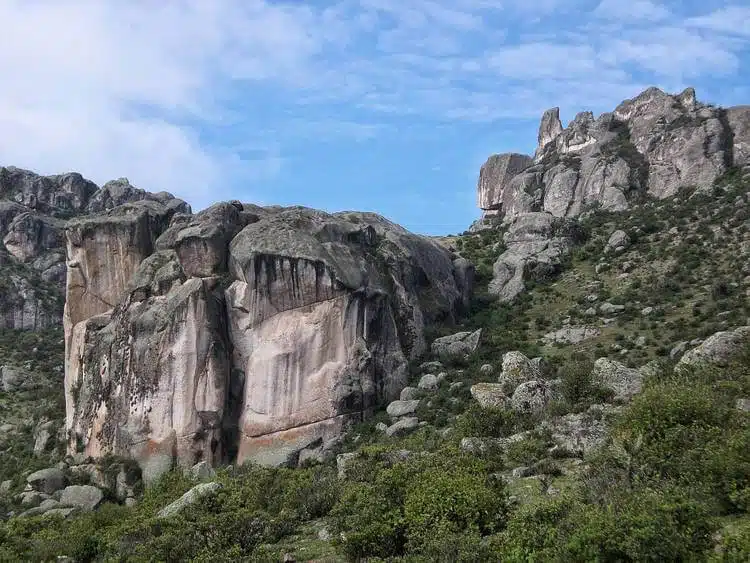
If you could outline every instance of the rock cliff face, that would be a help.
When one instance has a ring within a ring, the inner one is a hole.
[[[125,178],[113,181],[100,188],[77,173],[49,176],[41,176],[29,171],[13,167],[0,167],[0,284],[0,327],[34,330],[61,324],[66,278],[64,230],[69,219],[109,209],[130,201],[149,200],[159,202],[178,210],[189,211],[189,205],[167,193],[153,194],[134,188]]]
[[[509,221],[519,214],[531,212],[547,212],[557,217],[574,217],[592,205],[612,210],[622,210],[646,196],[660,199],[674,195],[681,187],[709,185],[731,166],[742,166],[750,163],[750,106],[723,109],[697,102],[693,88],[689,88],[678,95],[670,95],[656,88],[650,88],[634,98],[623,102],[613,111],[595,118],[591,112],[580,112],[565,129],[561,125],[558,107],[545,112],[540,123],[537,149],[533,158],[515,154],[494,155],[481,169],[478,184],[479,205],[487,217],[500,216]]]
[[[98,457],[110,452],[138,459],[147,481],[173,466],[227,460],[290,465],[329,446],[349,423],[367,415],[376,403],[396,398],[406,382],[406,362],[425,350],[424,325],[453,317],[466,305],[472,281],[472,267],[430,240],[412,234],[377,215],[365,213],[328,214],[305,208],[264,208],[236,202],[218,204],[196,215],[185,214],[164,201],[145,200],[120,206],[102,214],[72,220],[67,229],[66,374],[65,380],[69,453]]]
[[[537,148],[533,157],[512,153],[491,156],[481,168],[478,183],[478,200],[484,216],[473,228],[485,228],[502,223],[506,249],[495,262],[490,290],[502,301],[511,301],[524,291],[526,281],[547,276],[556,271],[577,237],[573,224],[559,221],[574,218],[587,210],[597,207],[613,211],[622,211],[647,198],[663,199],[675,195],[682,187],[706,187],[730,168],[750,165],[750,105],[723,109],[698,102],[691,87],[677,95],[670,95],[656,88],[650,88],[634,98],[623,102],[612,112],[595,117],[591,112],[581,112],[563,129],[558,107],[545,111],[540,123]]]

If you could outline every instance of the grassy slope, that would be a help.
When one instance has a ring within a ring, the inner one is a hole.
[[[736,176],[727,177],[714,193],[648,203],[623,214],[596,213],[583,220],[591,235],[555,282],[534,287],[514,305],[499,305],[484,294],[494,260],[502,250],[500,230],[452,237],[447,242],[478,264],[480,287],[471,315],[460,326],[436,328],[435,334],[483,327],[483,346],[471,360],[446,366],[447,380],[435,394],[425,394],[418,415],[427,425],[405,438],[387,438],[374,427],[388,418],[383,411],[348,433],[341,450],[364,456],[344,483],[337,481],[333,464],[298,470],[262,470],[222,471],[223,492],[168,524],[158,523],[153,513],[192,486],[188,479],[172,474],[151,490],[137,508],[114,507],[67,522],[48,523],[39,518],[12,521],[0,527],[0,558],[23,555],[40,560],[64,553],[85,560],[123,555],[130,560],[168,559],[277,561],[288,552],[301,561],[343,561],[357,556],[401,554],[408,561],[461,560],[580,560],[707,559],[741,561],[750,554],[749,481],[750,434],[748,416],[732,409],[735,397],[750,395],[750,371],[748,358],[724,371],[697,373],[686,379],[665,374],[648,382],[643,395],[613,423],[615,440],[599,454],[582,459],[547,453],[548,437],[539,431],[508,452],[492,452],[476,458],[457,449],[462,436],[503,436],[536,427],[542,418],[581,410],[598,399],[594,395],[561,401],[539,417],[477,411],[469,394],[471,383],[496,380],[502,353],[517,349],[552,360],[564,377],[586,377],[574,368],[603,355],[634,365],[667,358],[672,345],[748,322],[747,277],[749,184]],[[577,345],[545,346],[541,336],[564,325],[566,317],[571,325],[592,324],[601,328],[601,336]],[[627,307],[608,324],[585,314],[590,296]],[[623,229],[635,239],[626,252],[600,260],[607,238],[615,228]],[[394,465],[384,460],[397,449],[428,453]],[[512,479],[509,470],[522,465],[531,467],[532,476]],[[342,531],[348,540],[336,543],[318,536],[323,527],[335,537]],[[723,554],[712,554],[712,534],[721,532]],[[495,375],[483,374],[479,368],[486,361],[496,367]],[[656,311],[645,317],[640,311],[649,305]],[[415,365],[413,383],[422,375]]]

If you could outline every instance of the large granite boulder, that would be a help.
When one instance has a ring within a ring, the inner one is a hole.
[[[188,468],[200,461],[252,461],[268,465],[297,464],[303,451],[331,442],[351,423],[369,415],[377,404],[397,399],[407,380],[407,362],[425,352],[424,327],[434,321],[455,319],[467,302],[472,270],[432,240],[412,234],[370,212],[329,214],[305,208],[263,208],[237,202],[218,204],[194,216],[152,199],[142,199],[97,216],[77,219],[67,229],[69,268],[66,313],[66,390],[68,447],[71,454],[98,457],[111,453],[136,458],[147,482],[175,465]]]

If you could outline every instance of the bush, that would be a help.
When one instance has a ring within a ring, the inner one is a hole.
[[[437,537],[443,534],[462,535],[469,542],[502,528],[507,510],[507,497],[500,481],[489,477],[486,464],[454,450],[445,450],[435,455],[418,456],[394,463],[368,458],[369,472],[356,472],[365,479],[347,483],[340,499],[332,513],[336,537],[343,536],[338,542],[347,556],[354,560],[369,557],[393,557],[406,554],[420,554],[435,553]]]

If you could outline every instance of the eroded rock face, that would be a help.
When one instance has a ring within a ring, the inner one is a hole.
[[[649,88],[634,98],[623,102],[612,112],[595,117],[591,112],[581,112],[563,129],[557,107],[545,112],[540,123],[537,149],[533,158],[514,154],[493,155],[482,168],[478,189],[479,206],[488,215],[501,215],[508,222],[521,213],[544,211],[558,217],[573,217],[594,205],[615,211],[623,210],[646,195],[662,199],[672,196],[682,187],[709,185],[730,167],[750,164],[750,107],[744,106],[725,110],[697,102],[694,89],[689,88],[677,95],[670,95],[656,88]]]
[[[77,173],[49,176],[41,176],[30,171],[9,167],[0,169],[0,327],[34,330],[60,325],[62,320],[66,275],[65,231],[69,220],[81,217],[93,212],[107,211],[120,204],[141,200],[151,201],[172,212],[189,210],[189,205],[165,192],[153,194],[135,188],[123,180],[108,183],[101,189]]]
[[[424,325],[456,316],[467,301],[473,270],[437,244],[370,213],[329,214],[304,208],[262,208],[237,202],[218,204],[192,217],[159,202],[145,199],[72,224],[67,231],[69,256],[68,297],[66,308],[66,403],[70,453],[97,457],[110,453],[132,456],[141,464],[146,482],[175,465],[187,468],[202,460],[214,465],[218,460],[252,461],[268,465],[295,464],[304,452],[332,442],[350,422],[362,420],[378,403],[395,400],[406,383],[408,361],[425,350]]]
[[[567,220],[559,219],[548,213],[537,212],[518,215],[513,221],[504,235],[504,241],[507,249],[500,256],[493,266],[493,278],[489,286],[489,292],[498,296],[501,301],[508,302],[513,300],[524,291],[526,282],[530,280],[543,281],[552,278],[561,270],[564,258],[581,235],[574,224]]]

